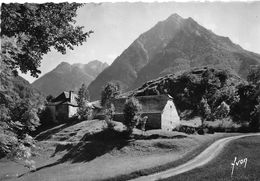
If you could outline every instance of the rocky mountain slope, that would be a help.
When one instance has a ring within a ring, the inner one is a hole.
[[[174,73],[191,69],[191,68],[211,65],[217,68],[221,68],[228,69],[232,71],[243,78],[247,76],[249,68],[252,65],[260,64],[260,55],[247,51],[235,44],[227,37],[218,36],[211,31],[203,27],[191,18],[184,19],[175,13],[164,21],[159,22],[152,28],[138,37],[120,56],[116,58],[112,65],[101,73],[89,86],[89,89],[92,99],[98,99],[100,96],[100,91],[103,85],[109,81],[116,81],[120,82],[124,90],[131,90],[141,85],[147,81],[170,73]]]
[[[244,80],[235,74],[226,70],[210,67],[202,67],[198,68],[193,68],[190,70],[175,74],[169,74],[164,76],[147,82],[137,89],[126,93],[121,96],[138,96],[153,95],[168,94],[173,97],[173,99],[179,114],[182,119],[189,119],[195,116],[203,116],[202,110],[205,108],[200,107],[206,103],[201,101],[204,99],[213,113],[222,102],[223,101],[232,107],[240,99],[237,99],[238,93],[239,85],[245,85],[247,81]],[[230,114],[233,114],[232,110]]]
[[[82,83],[86,84],[88,86],[90,82],[94,80],[98,74],[104,70],[108,65],[97,60],[93,60],[95,61],[92,61],[87,64],[76,64],[70,65],[69,63],[65,62],[60,63],[57,67],[48,73],[44,75],[35,81],[32,85],[41,91],[46,95],[52,94],[50,95],[56,96],[62,92],[63,91],[73,90],[75,91],[80,87]]]

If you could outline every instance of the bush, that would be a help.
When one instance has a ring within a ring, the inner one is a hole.
[[[214,134],[215,132],[213,128],[211,126],[210,128],[209,126],[208,131],[207,133],[210,134]]]
[[[19,140],[19,141],[17,144],[13,145],[11,151],[7,156],[7,158],[15,162],[22,161],[23,166],[27,168],[31,171],[35,171],[36,169],[35,162],[32,158],[32,155],[35,154],[35,147],[36,149],[35,143],[32,137],[26,134],[25,138],[23,140]]]
[[[203,129],[201,128],[199,129],[198,129],[197,133],[200,135],[204,135],[205,133]]]
[[[115,125],[114,124],[112,121],[113,119],[113,117],[115,113],[115,108],[113,104],[109,104],[109,107],[107,104],[107,108],[105,110],[105,120],[107,124],[107,128],[109,129],[113,129]]]
[[[126,124],[127,130],[128,131],[130,135],[131,134],[133,130],[137,125],[140,118],[140,112],[142,108],[140,103],[139,102],[136,98],[132,97],[133,98],[128,99],[125,104],[123,112],[124,112],[125,126]]]
[[[178,131],[181,132],[183,132],[187,134],[194,134],[195,132],[195,128],[194,127],[184,126],[182,125],[180,126]]]
[[[112,122],[113,116],[114,116],[115,108],[113,104],[112,105],[112,100],[116,98],[120,93],[120,84],[118,83],[108,82],[104,88],[103,89],[101,93],[101,106],[103,106],[105,113],[105,120],[107,124],[108,128],[109,129],[113,129],[114,125]]]

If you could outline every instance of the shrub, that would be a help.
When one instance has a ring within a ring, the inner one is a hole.
[[[132,97],[133,98],[128,99],[125,104],[123,112],[124,112],[125,126],[126,124],[127,130],[128,131],[130,135],[131,134],[133,130],[136,126],[138,123],[139,118],[140,120],[140,112],[142,108],[141,104],[139,102],[136,98]]]
[[[210,128],[209,126],[208,131],[207,133],[210,134],[214,134],[215,132],[213,128],[211,126]]]
[[[89,99],[89,93],[86,86],[85,87],[85,83],[84,85],[83,83],[78,92],[78,97],[76,99],[78,107],[77,112],[77,114],[80,120],[88,119],[89,115],[90,115],[90,111],[91,109],[87,106],[86,102],[87,103]]]
[[[143,135],[146,130],[146,125],[148,117],[149,116],[143,116],[145,117],[141,118],[139,122],[140,126],[140,127],[141,128]]]
[[[198,129],[197,133],[200,135],[204,135],[205,133],[203,129],[201,128],[199,129]]]
[[[178,131],[181,132],[183,132],[187,134],[194,134],[195,132],[195,128],[194,127],[184,126],[186,125],[182,125],[180,126]]]
[[[105,113],[105,120],[109,129],[112,129],[114,126],[113,122],[112,124],[113,115],[114,117],[115,108],[113,104],[112,105],[112,100],[116,98],[120,93],[120,85],[121,84],[117,83],[110,82],[106,84],[106,85],[103,89],[101,93],[101,106],[103,106]]]
[[[25,138],[23,140],[19,140],[19,142],[12,147],[11,151],[7,156],[7,158],[15,162],[17,162],[22,161],[23,166],[27,168],[31,171],[35,171],[36,169],[35,162],[32,158],[33,153],[33,149],[37,148],[36,147],[34,141],[32,137],[26,134]]]
[[[113,119],[113,117],[115,113],[115,108],[113,104],[109,104],[105,110],[105,120],[107,124],[108,129],[113,129],[115,125],[114,125],[112,121]]]

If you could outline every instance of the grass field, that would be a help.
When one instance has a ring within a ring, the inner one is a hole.
[[[232,142],[224,148],[224,151],[218,157],[213,160],[208,164],[200,168],[195,169],[186,173],[173,177],[163,180],[166,181],[190,181],[188,180],[197,181],[206,181],[210,180],[215,181],[228,181],[232,180],[241,181],[260,181],[260,136],[255,136],[253,137],[248,137],[239,139]],[[232,167],[231,163],[235,163],[234,162],[235,157],[237,157],[237,163],[238,160],[247,158],[247,162],[246,169],[244,164],[239,164],[234,166],[234,170],[232,178],[231,177]]]
[[[4,160],[0,161],[0,180],[17,180],[32,181],[53,180],[57,181],[80,180],[124,180],[140,176],[149,174],[176,166],[185,162],[197,155],[208,146],[216,140],[225,137],[231,136],[236,134],[219,133],[203,135],[187,135],[183,133],[175,132],[167,132],[159,130],[147,131],[144,137],[137,131],[135,134],[136,139],[126,141],[116,134],[102,131],[104,124],[99,121],[88,121],[70,125],[62,125],[49,130],[42,133],[39,137],[41,149],[41,155],[34,158],[37,168],[37,172],[28,173],[28,171],[20,165],[10,162]]]

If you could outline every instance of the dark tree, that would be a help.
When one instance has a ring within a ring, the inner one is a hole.
[[[259,66],[255,66],[251,68],[249,74],[247,78],[248,82],[255,84],[255,85],[260,84],[260,66],[258,65]]]
[[[120,93],[121,92],[120,89],[121,91],[120,84],[118,83],[110,82],[106,84],[102,92],[101,93],[101,105],[105,107],[106,107],[108,103],[109,105],[113,99],[117,97]]]
[[[0,80],[1,84],[0,97],[0,131],[7,139],[11,135],[16,139],[20,140],[25,135],[34,131],[40,124],[38,115],[39,111],[42,107],[42,102],[41,95],[29,87],[18,77],[14,78],[12,72],[17,74],[18,68],[24,73],[29,71],[31,75],[37,77],[40,72],[39,69],[43,55],[51,51],[51,49],[55,49],[65,55],[67,48],[71,49],[75,46],[81,45],[93,31],[84,32],[82,27],[75,25],[76,10],[83,4],[73,3],[61,3],[57,4],[53,3],[36,4],[28,3],[23,4],[13,3],[7,4],[1,3],[1,30],[0,35],[1,39]],[[13,145],[13,143],[6,143],[5,139],[0,139],[0,154],[11,150],[1,148],[7,148],[6,145]],[[6,134],[9,130],[10,134]]]
[[[38,110],[39,112],[37,105],[35,105],[32,101],[28,99],[26,99],[22,100],[18,101],[20,102],[16,102],[15,106],[11,108],[11,120],[18,125],[22,126],[20,127],[22,128],[16,129],[17,131],[18,136],[22,137],[26,134],[31,133],[31,132],[36,130],[36,129],[40,124],[40,120],[38,116]]]
[[[2,53],[1,52],[2,59],[7,65],[10,68],[14,70],[20,69],[23,73],[30,72],[32,76],[37,77],[40,72],[39,68],[41,61],[43,55],[51,51],[52,47],[63,54],[65,54],[67,48],[68,48],[73,50],[73,46],[82,44],[87,38],[92,31],[84,32],[82,26],[75,26],[75,17],[77,16],[76,12],[78,8],[82,6],[82,4],[74,3],[50,3],[38,4],[26,3],[22,4],[14,3],[7,4],[3,3],[1,7],[1,37],[2,41],[1,45]]]
[[[131,134],[133,130],[137,125],[141,115],[140,114],[141,109],[142,111],[142,107],[138,100],[136,98],[132,97],[133,98],[128,99],[125,104],[123,112],[124,112],[124,114],[125,124],[127,128],[129,133]]]
[[[47,102],[52,102],[54,98],[51,94],[47,96],[46,99]]]

